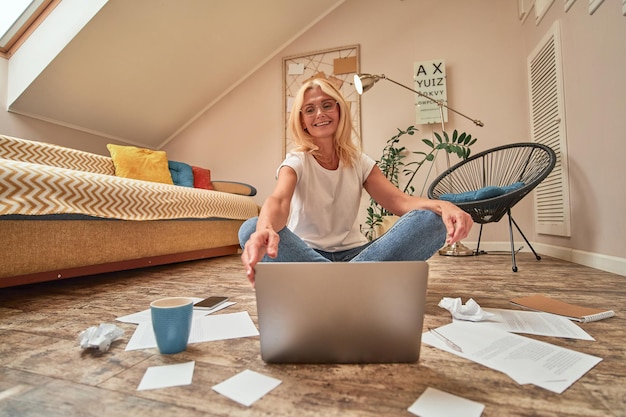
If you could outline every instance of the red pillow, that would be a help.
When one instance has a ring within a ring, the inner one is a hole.
[[[194,188],[198,188],[210,190],[215,190],[211,182],[210,170],[192,165],[192,169],[194,181]]]

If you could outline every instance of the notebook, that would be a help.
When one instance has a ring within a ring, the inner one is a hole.
[[[255,268],[255,287],[262,359],[269,363],[378,363],[415,362],[419,359],[428,274],[427,262],[297,263],[258,263]]]
[[[596,321],[615,316],[614,310],[605,310],[579,306],[567,303],[540,295],[531,296],[512,299],[511,302],[522,307],[538,311],[546,312],[566,317],[571,320],[582,322],[589,322]]]

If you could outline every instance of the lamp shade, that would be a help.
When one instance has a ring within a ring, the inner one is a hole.
[[[386,77],[382,76],[375,75],[369,74],[355,74],[354,79],[354,86],[356,90],[360,95],[372,88],[374,84],[381,79]]]

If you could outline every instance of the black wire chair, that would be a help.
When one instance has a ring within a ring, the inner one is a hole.
[[[480,254],[480,242],[483,224],[499,222],[505,214],[508,214],[513,272],[517,272],[513,234],[513,224],[530,248],[537,260],[541,259],[527,239],[511,215],[511,208],[516,204],[550,174],[556,163],[556,154],[549,146],[536,143],[514,143],[490,149],[472,156],[451,167],[434,180],[428,190],[428,196],[432,199],[450,200],[473,217],[474,222],[481,225],[475,254]]]

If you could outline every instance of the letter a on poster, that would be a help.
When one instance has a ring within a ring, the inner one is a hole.
[[[436,100],[447,104],[447,93],[445,60],[431,60],[431,61],[414,62],[414,89]],[[448,121],[448,113],[445,107],[440,108],[438,104],[424,97],[416,95],[416,124],[441,123],[441,114],[443,110],[444,123]]]

